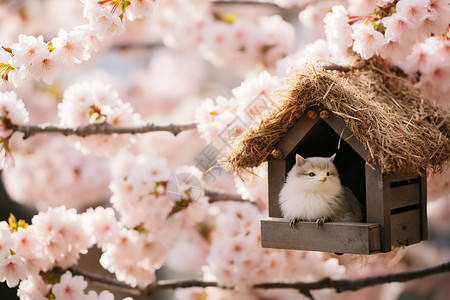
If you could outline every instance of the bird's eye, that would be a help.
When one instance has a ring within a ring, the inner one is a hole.
[[[314,172],[310,172],[308,175],[311,177],[314,177],[315,175],[315,173]]]
[[[328,176],[330,176],[330,173],[328,172],[325,174]]]

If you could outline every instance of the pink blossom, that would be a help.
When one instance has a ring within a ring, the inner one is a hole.
[[[18,288],[17,294],[21,300],[47,300],[47,296],[49,288],[45,283],[40,276],[28,276],[26,280],[22,280]]]
[[[26,229],[20,228],[13,234],[14,246],[15,252],[19,255],[25,258],[29,258],[36,255],[36,251],[39,247],[39,243],[37,239],[36,230],[35,232],[34,227],[30,226],[31,227]]]
[[[6,221],[1,221],[0,224],[0,259],[2,259],[10,254],[10,249],[12,249],[14,245],[14,241],[11,235],[11,233],[9,229],[9,225]]]
[[[153,10],[154,1],[150,0],[133,0],[135,1],[131,1],[129,6],[127,7],[126,12],[127,19],[131,21],[138,19],[144,18],[150,16]]]
[[[237,119],[236,111],[237,109],[237,105],[235,105],[236,99],[228,99],[222,96],[218,96],[215,100],[215,104],[212,99],[205,99],[199,106],[196,111],[196,119],[198,123],[198,129],[202,138],[203,138],[207,141],[211,141],[217,139],[221,136],[226,137],[227,133],[223,132],[233,121]],[[245,125],[238,121],[237,126]]]
[[[413,28],[414,30],[414,25],[407,19],[403,17],[398,13],[394,13],[393,15],[383,18],[382,21],[383,24],[386,28],[385,35],[386,39],[396,41],[411,41],[415,39],[414,33]]]
[[[45,212],[41,212],[33,217],[32,224],[36,231],[36,235],[42,247],[37,249],[36,254],[46,258],[49,263],[56,263],[67,267],[77,262],[79,253],[86,253],[88,248],[92,247],[93,241],[88,234],[88,230],[81,225],[81,216],[77,214],[75,209],[67,209],[63,206],[55,208],[50,208]]]
[[[73,62],[78,64],[90,58],[90,55],[87,51],[85,44],[85,32],[77,30],[73,30],[67,33],[64,29],[60,29],[57,37],[52,39],[52,45],[56,48],[54,51],[57,59],[61,60],[64,64],[70,66]]]
[[[428,12],[425,16],[420,19],[422,29],[423,27],[424,36],[428,37],[430,33],[438,36],[444,34],[447,30],[448,25],[450,17],[450,8],[447,0],[426,0],[425,5]]]
[[[59,283],[53,285],[52,291],[55,296],[55,300],[76,300],[84,298],[84,290],[87,286],[87,283],[82,276],[72,276],[71,272],[67,271],[62,275]]]
[[[96,31],[93,29],[88,25],[79,25],[81,26],[77,26],[73,29],[83,33],[80,34],[84,35],[84,41],[86,49],[90,54],[98,52],[98,51],[100,47],[100,41],[97,36]]]
[[[0,169],[10,169],[15,167],[15,161],[10,151],[7,151],[6,147],[3,145],[1,150],[0,151]]]
[[[8,82],[10,82],[14,87],[18,87],[20,85],[25,81],[26,77],[27,69],[24,67],[17,67],[8,72]],[[2,83],[1,81],[0,84]]]
[[[331,55],[326,41],[322,39],[319,39],[314,42],[306,45],[303,49],[302,54],[309,59],[315,61],[327,61],[331,59]]]
[[[337,4],[338,1],[332,0],[322,1],[311,4],[301,11],[298,16],[301,26],[305,28],[306,33],[313,39],[320,39],[325,38],[324,25],[324,17],[330,10],[333,5]]]
[[[408,20],[409,22],[417,24],[419,23],[421,19],[425,17],[428,12],[427,13],[426,4],[426,0],[400,0],[396,5],[396,9],[398,14]]]
[[[347,57],[347,49],[353,44],[352,37],[352,29],[348,22],[349,22],[348,11],[341,5],[337,5],[332,7],[332,12],[327,13],[324,19],[325,27],[325,33],[329,47],[330,52],[334,55],[338,57]]]
[[[209,242],[194,228],[185,229],[181,231],[176,242],[170,250],[168,254],[166,265],[171,269],[178,272],[192,273],[194,274],[201,275],[201,267],[206,265],[206,258],[209,252]]]
[[[391,40],[387,42],[387,43],[383,45],[379,51],[379,55],[383,58],[385,59],[389,59],[393,61],[397,61],[403,59],[410,53],[411,49],[404,44],[401,43],[396,41]]]
[[[54,78],[59,75],[60,70],[61,72],[62,66],[61,61],[58,60],[54,51],[50,52],[47,51],[46,53],[42,53],[37,56],[34,61],[29,70],[35,79],[44,81],[45,83],[49,84],[53,83]]]
[[[93,208],[88,209],[84,217],[87,224],[88,229],[91,234],[95,239],[98,246],[103,247],[104,243],[108,242],[115,236],[116,236],[122,227],[120,223],[116,219],[114,210],[111,208],[96,207],[98,208],[92,209]]]
[[[0,258],[0,282],[4,282],[6,280],[7,285],[11,288],[17,286],[19,283],[19,281],[25,279],[27,275],[27,271],[24,263],[21,257],[17,255],[12,255],[6,258]]]
[[[58,106],[58,114],[61,120],[60,122],[61,126],[74,127],[95,124],[107,123],[111,125],[120,127],[131,126],[135,126],[141,124],[141,120],[140,115],[136,114],[130,104],[125,102],[118,98],[118,94],[109,84],[105,84],[99,81],[84,82],[70,86],[66,91],[62,102]],[[111,157],[122,151],[134,141],[130,135],[123,134],[121,135],[103,135],[89,136],[85,138],[72,137],[76,147],[84,153],[91,153],[104,156]]]
[[[104,245],[103,253],[100,259],[100,264],[109,271],[115,273],[117,279],[125,282],[134,287],[138,286],[143,288],[155,280],[155,269],[160,267],[168,247],[164,245],[170,237],[162,233],[160,241],[151,241],[151,236],[144,233],[139,233],[133,230],[122,229],[116,239],[111,242]],[[165,237],[166,241],[162,241]]]
[[[359,54],[365,59],[370,59],[373,55],[378,54],[380,49],[385,43],[383,34],[379,32],[374,30],[374,27],[370,24],[361,23],[357,23],[352,26],[353,31],[351,36],[355,41],[353,46],[353,50]]]
[[[257,42],[258,35],[258,31],[255,25],[250,19],[239,18],[232,23],[232,32],[233,38],[232,43],[233,47],[233,51],[248,51],[249,46]]]
[[[376,0],[349,0],[348,12],[352,15],[359,15],[359,16],[363,15],[367,15],[371,13],[375,9],[376,5]]]
[[[43,55],[49,53],[47,45],[43,42],[43,36],[36,37],[32,36],[28,36],[21,34],[18,38],[19,43],[15,43],[11,45],[13,55],[10,60],[10,64],[15,67],[20,67],[22,66],[27,67],[31,65]]]
[[[92,28],[97,32],[97,36],[101,41],[107,36],[111,36],[118,35],[124,32],[125,28],[122,22],[119,17],[115,14],[111,14],[109,7],[101,7],[95,3],[91,5],[86,5],[84,11],[85,16],[89,19],[89,23]]]
[[[95,204],[96,202],[109,196],[108,185],[110,181],[109,168],[107,161],[96,156],[82,154],[74,148],[66,138],[54,136],[43,143],[37,143],[35,139],[30,147],[28,145],[29,153],[15,153],[15,167],[3,173],[3,179],[7,193],[11,198],[20,203],[33,206],[40,210],[47,210],[47,208],[64,204],[68,207],[80,208]]]
[[[274,66],[278,60],[291,53],[294,47],[295,33],[294,28],[291,24],[284,21],[282,17],[278,15],[274,15],[272,16],[263,16],[258,20],[261,32],[261,38],[260,42],[261,46],[260,51],[262,55],[262,59],[265,66]]]
[[[380,49],[379,53],[382,58],[389,59],[396,61],[405,58],[411,51],[412,47],[417,40],[416,31],[416,26],[407,19],[403,17],[399,13],[395,13],[390,16],[383,18],[382,21],[383,25],[386,27],[385,36],[386,42]]]
[[[382,7],[386,7],[390,5],[395,1],[393,0],[377,0],[376,3],[377,6]]]
[[[153,231],[163,227],[168,214],[171,210],[173,205],[166,196],[162,183],[169,181],[170,175],[167,159],[163,158],[150,158],[140,157],[127,173],[118,175],[110,184],[110,188],[112,192],[111,202],[116,210],[120,212],[121,221],[128,227],[133,228],[142,225],[145,229]],[[152,206],[152,210],[147,208]]]
[[[224,64],[224,62],[230,60],[233,53],[233,44],[234,38],[232,29],[232,25],[227,23],[221,22],[213,22],[205,27],[202,33],[202,43],[199,48],[207,59],[212,61],[220,66]],[[226,49],[230,49],[227,52]]]
[[[17,94],[12,91],[10,92],[0,92],[0,116],[7,122],[18,125],[23,125],[29,122],[29,114],[25,107],[24,103],[21,99],[17,99]],[[4,137],[4,128],[1,135]]]
[[[114,300],[114,295],[110,292],[105,290],[101,292],[98,294],[94,291],[92,290],[88,292],[89,293],[85,296],[84,300]]]
[[[280,81],[276,76],[271,76],[269,72],[263,70],[263,72],[252,74],[247,79],[242,82],[240,86],[233,89],[232,94],[237,98],[237,102],[240,107],[245,107],[253,101],[260,95],[270,96],[273,91],[280,86]]]

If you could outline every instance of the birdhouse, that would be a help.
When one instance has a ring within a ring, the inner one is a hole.
[[[268,209],[269,217],[261,221],[261,238],[263,247],[344,253],[367,254],[391,251],[392,247],[414,244],[427,239],[426,182],[426,172],[441,171],[444,161],[450,159],[450,112],[423,98],[409,88],[385,66],[372,62],[345,71],[327,70],[320,66],[307,66],[294,72],[281,89],[274,93],[272,98],[274,110],[246,130],[226,157],[231,170],[241,173],[268,161],[269,202]],[[328,157],[337,152],[334,162],[338,170],[342,185],[351,189],[364,209],[364,217],[361,223],[327,222],[318,230],[314,222],[298,222],[292,229],[288,220],[282,218],[279,203],[279,193],[286,180],[287,173],[295,163],[295,155],[299,154],[305,158],[316,156]]]

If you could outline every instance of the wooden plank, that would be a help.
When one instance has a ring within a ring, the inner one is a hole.
[[[418,204],[420,204],[421,198],[421,188],[419,183],[410,184],[394,187],[391,188],[390,200],[391,210],[398,208]]]
[[[261,231],[262,247],[269,248],[304,250],[342,253],[361,254],[370,254],[380,252],[380,228],[379,224],[358,223],[326,223],[318,230],[314,222],[298,222],[293,229],[287,220],[280,218],[269,218],[261,220]]]
[[[356,138],[353,134],[345,125],[345,121],[340,117],[332,113],[330,113],[328,118],[323,120],[339,135],[340,137],[342,133],[342,139],[346,142],[365,160],[371,153],[363,147],[365,146],[359,141]]]
[[[391,251],[391,231],[390,216],[391,218],[390,209],[390,188],[389,184],[383,177],[379,165],[371,166],[366,164],[365,168],[366,180],[366,219],[368,223],[376,223],[381,225],[381,252],[387,252]]]
[[[300,141],[305,137],[307,133],[321,121],[321,119],[317,111],[317,117],[314,119],[309,118],[307,115],[307,111],[314,108],[308,108],[305,112],[293,126],[289,130],[286,135],[282,137],[280,141],[276,144],[275,149],[280,150],[283,155],[283,157],[287,157],[291,155],[293,151]]]
[[[428,235],[427,214],[427,180],[426,176],[422,176],[424,177],[421,177],[420,185],[421,191],[421,240],[426,240],[428,239]]]
[[[287,173],[287,160],[279,160],[271,158],[268,158],[268,185],[269,185],[268,189],[269,195],[269,217],[282,217],[281,212],[279,205],[279,194],[285,182]]]
[[[417,179],[420,177],[416,174],[406,173],[390,173],[384,175],[386,180],[390,183],[394,182],[405,181]]]
[[[392,215],[391,220],[392,227],[391,232],[391,240],[392,244],[405,245],[405,246],[417,243],[421,241],[421,233],[420,210],[418,209]]]

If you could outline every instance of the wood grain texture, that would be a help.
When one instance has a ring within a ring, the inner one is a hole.
[[[402,207],[413,205],[420,204],[421,200],[421,188],[419,182],[395,187],[391,188],[390,198],[390,202],[391,210]]]
[[[281,160],[270,158],[268,158],[268,182],[269,188],[268,186],[269,198],[269,217],[282,217],[280,208],[279,203],[279,194],[285,182],[287,173],[287,160]]]
[[[375,165],[375,167],[366,165],[366,212],[367,222],[380,224],[381,228],[381,252],[387,252],[391,251],[391,228],[390,219],[391,215],[390,208],[390,188],[389,184],[383,176],[379,166]]]
[[[304,250],[330,252],[358,254],[370,254],[380,252],[380,224],[330,222],[325,224],[318,230],[314,222],[298,222],[293,229],[287,220],[280,218],[269,218],[261,220],[262,247],[270,248]]]
[[[409,173],[388,173],[390,174],[385,174],[385,177],[386,179],[389,183],[403,181],[414,180],[418,178],[418,175]]]
[[[305,112],[298,120],[293,127],[291,127],[284,137],[283,136],[274,148],[280,150],[284,157],[287,157],[291,155],[298,144],[314,126],[316,126],[322,119],[318,116],[314,119],[309,118]]]
[[[426,240],[428,239],[428,235],[427,214],[427,179],[424,175],[424,177],[422,177],[420,181],[421,195],[421,210],[420,214],[421,220],[421,240]]]
[[[392,215],[391,219],[392,233],[391,238],[391,242],[400,245],[405,245],[405,246],[420,242],[421,238],[421,233],[420,210],[418,209],[410,211],[393,215]]]

